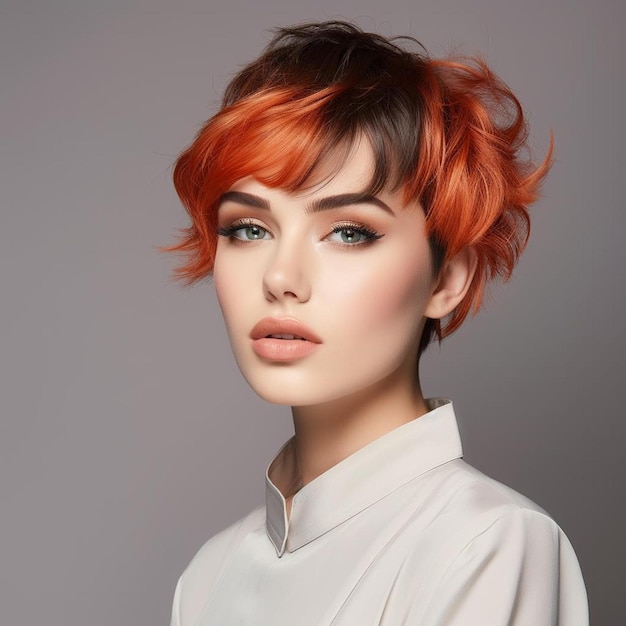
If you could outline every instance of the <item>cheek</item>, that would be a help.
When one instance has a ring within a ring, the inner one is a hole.
[[[245,283],[246,278],[249,274],[237,259],[236,255],[230,255],[226,252],[221,252],[218,246],[213,271],[213,284],[226,326],[229,331],[234,327],[237,321],[237,314],[245,309],[245,304],[242,300],[247,290]]]
[[[216,256],[212,276],[213,287],[215,291],[218,301],[223,313],[229,299],[229,286],[232,285],[232,280],[229,280],[227,269],[227,265],[222,263],[222,255],[216,252]]]
[[[431,281],[430,256],[420,250],[406,251],[395,249],[385,255],[381,255],[374,259],[368,259],[345,272],[328,271],[323,283],[330,286],[324,298],[337,314],[341,311],[347,316],[352,318],[351,326],[377,326],[377,332],[382,333],[393,329],[393,325],[406,321],[411,325],[419,326],[430,295]]]

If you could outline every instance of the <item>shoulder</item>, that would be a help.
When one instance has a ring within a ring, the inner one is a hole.
[[[257,528],[265,522],[265,506],[259,506],[210,538],[206,541],[191,560],[185,571],[185,578],[190,579],[198,578],[199,573],[206,580],[206,576],[211,574],[221,566],[221,562],[234,550],[247,533]]]
[[[461,618],[458,623],[480,623],[472,620],[480,616],[484,623],[507,623],[586,624],[587,607],[586,592],[577,557],[566,535],[554,519],[541,507],[513,489],[489,477],[460,459],[442,469],[440,481],[442,503],[437,513],[437,534],[439,550],[432,573],[433,595],[425,616],[454,609]],[[418,556],[411,554],[411,560],[414,565]],[[413,607],[417,613],[425,607]],[[454,620],[443,622],[457,624]]]
[[[497,516],[504,512],[523,511],[538,513],[550,519],[550,514],[535,502],[512,488],[490,477],[461,459],[457,459],[448,463],[446,480],[450,494],[449,506],[464,508],[467,516],[478,517],[485,515]]]
[[[265,522],[265,505],[260,505],[247,514],[213,536],[204,543],[191,560],[180,577],[177,585],[172,613],[172,624],[179,625],[193,624],[199,616],[207,599],[207,594],[213,588],[230,556],[247,534],[261,527]]]
[[[450,464],[449,475],[446,480],[448,494],[440,514],[449,521],[447,528],[456,554],[469,554],[479,549],[488,552],[509,550],[512,555],[517,549],[517,557],[521,559],[526,551],[536,550],[547,558],[558,559],[564,544],[570,544],[563,530],[548,512],[532,500],[508,486],[486,475],[462,460],[456,460]]]

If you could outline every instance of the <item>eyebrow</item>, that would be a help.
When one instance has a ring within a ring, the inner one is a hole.
[[[393,212],[389,206],[378,198],[370,194],[362,192],[357,192],[324,197],[313,201],[309,203],[305,206],[305,213],[312,213],[360,204],[369,204],[375,206],[393,214]],[[256,195],[245,192],[237,191],[228,191],[221,196],[218,203],[218,207],[223,203],[229,201],[255,208],[270,210],[270,204],[266,199]]]

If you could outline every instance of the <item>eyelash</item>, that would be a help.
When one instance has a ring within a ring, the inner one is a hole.
[[[338,233],[348,230],[352,231],[365,237],[364,240],[356,243],[334,242],[339,246],[352,248],[370,243],[384,236],[373,229],[361,224],[350,222],[345,222],[334,226],[330,233]],[[270,232],[267,229],[250,219],[241,219],[226,227],[220,227],[217,231],[217,235],[232,238],[237,231],[247,228],[256,227],[266,232]],[[235,238],[241,241],[254,241]]]
[[[380,239],[383,235],[372,229],[364,225],[360,224],[347,222],[347,223],[338,224],[334,226],[331,232],[334,233],[339,233],[343,231],[350,230],[365,237],[364,240],[356,243],[336,242],[339,245],[347,247],[353,247],[367,244],[372,242],[377,239]]]
[[[252,227],[257,227],[268,232],[267,230],[255,222],[249,219],[240,219],[233,223],[232,225],[218,228],[217,233],[218,235],[230,238],[239,230]]]

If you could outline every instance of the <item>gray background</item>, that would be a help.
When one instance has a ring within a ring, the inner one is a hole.
[[[176,259],[155,253],[187,221],[171,186],[171,163],[214,108],[226,80],[266,43],[270,26],[345,16],[386,35],[413,34],[437,56],[454,47],[467,53],[482,52],[520,97],[530,115],[535,153],[544,154],[551,127],[556,135],[557,160],[541,201],[535,206],[532,241],[510,284],[493,289],[487,309],[425,358],[422,366],[425,394],[452,396],[458,409],[467,460],[534,499],[555,517],[575,545],[589,590],[594,625],[626,623],[622,589],[625,515],[622,451],[625,430],[619,394],[624,387],[624,123],[623,45],[624,3],[616,1],[388,0],[161,1],[127,4],[121,2],[2,0],[0,7],[1,372],[0,473],[0,622],[13,625],[150,626],[168,623],[175,581],[198,548],[213,534],[264,501],[264,467],[292,432],[288,409],[265,404],[250,391],[234,364],[210,282],[186,291],[168,280]]]

